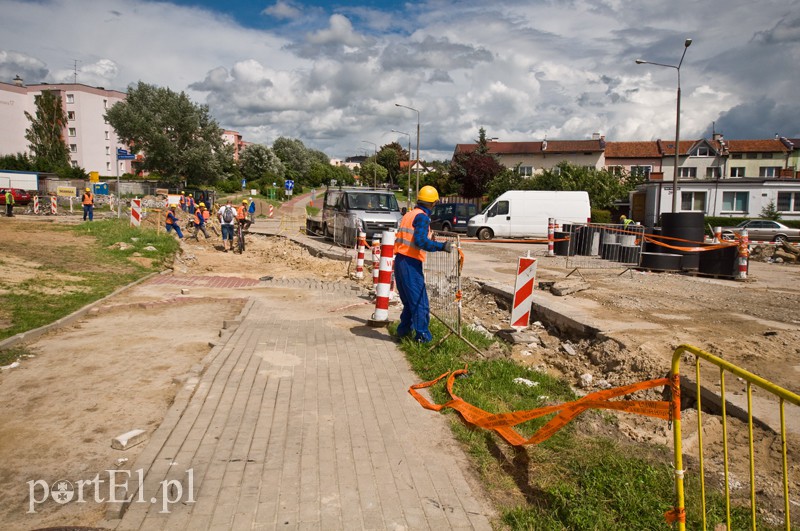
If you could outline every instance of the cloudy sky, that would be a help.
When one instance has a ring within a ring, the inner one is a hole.
[[[171,2],[140,0],[0,0],[0,81],[9,82],[18,74],[28,83],[73,81],[77,64],[77,82],[121,90],[139,81],[187,92],[196,103],[207,103],[220,126],[241,132],[248,141],[270,144],[279,136],[294,138],[339,159],[397,140],[406,146],[409,137],[390,132],[394,129],[409,133],[415,146],[417,113],[395,106],[396,102],[419,110],[422,159],[449,159],[456,144],[475,141],[479,127],[503,141],[590,138],[595,131],[617,141],[675,138],[676,69],[634,64],[637,58],[676,66],[687,37],[693,38],[680,71],[682,92],[681,138],[697,138],[711,135],[712,125],[728,139],[800,137],[800,0],[457,0],[430,0],[421,2],[285,0],[175,0]]]

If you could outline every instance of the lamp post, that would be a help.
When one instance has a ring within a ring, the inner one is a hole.
[[[369,141],[363,141],[362,139],[362,142],[370,144],[374,146],[375,152],[375,157],[374,164],[377,165],[377,144]],[[373,187],[377,189],[377,178],[376,173],[377,169],[374,165],[373,170],[374,176],[373,183]]]
[[[417,109],[407,106],[396,103],[395,102],[395,106],[405,108],[413,111],[417,113],[417,120],[416,143],[416,162],[417,166],[416,173],[416,182],[415,199],[418,194],[419,190],[419,175],[420,155],[419,151],[420,145],[420,113]]]
[[[646,64],[671,68],[675,69],[677,73],[677,102],[676,123],[675,146],[673,185],[673,190],[672,213],[678,212],[678,180],[680,125],[681,91],[680,80],[680,69],[687,50],[692,43],[692,38],[686,38],[684,44],[684,50],[678,65],[665,64],[637,59],[635,64]]]
[[[397,130],[393,129],[390,131],[400,134],[408,136],[408,180],[407,187],[408,185],[407,200],[407,210],[411,210],[411,146],[411,137],[410,133],[404,132]]]

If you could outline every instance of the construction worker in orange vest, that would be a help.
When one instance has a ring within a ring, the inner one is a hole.
[[[167,210],[165,222],[166,228],[166,232],[169,234],[173,229],[178,236],[180,240],[184,238],[181,230],[178,224],[178,219],[175,214],[177,206],[176,204],[171,204],[168,210]]]
[[[181,191],[181,196],[179,200],[179,205],[182,211],[186,212],[186,201],[185,192]]]
[[[90,188],[86,187],[82,198],[83,212],[83,221],[87,221],[87,216],[89,221],[93,221],[93,213],[94,197],[91,192]]]
[[[209,235],[206,228],[206,223],[207,217],[204,215],[205,211],[205,205],[202,201],[198,206],[198,208],[194,215],[194,223],[195,229],[194,238],[199,241],[199,233],[203,233],[206,239],[208,239]]]
[[[243,231],[247,231],[252,223],[248,218],[248,205],[249,203],[247,199],[244,199],[241,206],[237,208],[237,214],[236,216],[238,221],[242,226]]]
[[[423,263],[426,258],[426,252],[445,251],[449,253],[453,252],[452,242],[437,242],[430,239],[430,214],[439,197],[437,190],[431,186],[425,186],[419,190],[416,207],[402,217],[395,241],[395,258],[394,265],[397,288],[403,305],[397,335],[401,338],[412,333],[416,341],[426,343],[432,341],[432,335],[429,329],[429,304],[423,271]]]

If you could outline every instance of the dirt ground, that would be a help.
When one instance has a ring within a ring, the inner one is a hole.
[[[28,515],[28,480],[90,479],[98,472],[114,468],[117,458],[135,459],[142,446],[122,452],[110,449],[110,438],[137,427],[152,431],[160,422],[185,377],[208,352],[224,320],[238,315],[250,288],[231,289],[193,288],[185,295],[177,285],[144,283],[109,301],[75,325],[51,333],[25,346],[35,357],[24,359],[18,368],[0,372],[0,499],[12,501],[0,506],[0,520],[8,526],[26,528],[69,523],[93,526],[103,519],[99,509],[86,513],[85,505],[47,506]],[[738,363],[753,372],[796,392],[800,366],[800,265],[752,264],[753,281],[745,283],[654,273],[582,272],[590,288],[559,300],[582,311],[606,316],[619,324],[606,340],[569,338],[536,323],[530,328],[539,340],[507,349],[495,348],[489,355],[510,357],[529,367],[566,378],[581,393],[665,375],[671,349],[685,341]],[[209,241],[186,240],[174,266],[174,276],[190,275],[346,279],[355,264],[312,257],[304,248],[283,238],[251,235],[245,255],[221,252],[221,243],[213,234]],[[614,422],[587,422],[588,431],[671,447],[671,433],[664,422],[616,414]],[[467,279],[464,288],[464,322],[492,331],[507,327],[508,307]],[[0,263],[2,277],[20,282],[36,273],[36,256],[13,251],[31,239],[22,226],[9,232],[5,223],[0,229],[9,250]],[[768,457],[757,457],[759,488],[773,499],[779,491],[780,467],[773,459],[781,441],[772,431],[757,429],[755,447]],[[731,456],[734,497],[746,495],[749,489],[746,432],[739,421],[731,421],[729,439],[737,444]],[[722,466],[719,448],[722,430],[717,416],[705,414],[703,438],[715,457],[706,459],[706,469],[718,484]],[[794,500],[800,487],[800,460],[796,433],[790,440],[790,472]],[[696,410],[684,410],[684,440],[689,449],[697,443]],[[555,261],[542,260],[538,280],[563,278],[566,270]],[[63,245],[62,239],[36,238],[38,254]],[[743,383],[730,377],[727,392],[742,397]],[[696,462],[687,457],[687,470],[696,470]],[[776,520],[778,509],[763,514]],[[369,271],[362,285],[372,284]],[[660,398],[652,391],[648,398]]]

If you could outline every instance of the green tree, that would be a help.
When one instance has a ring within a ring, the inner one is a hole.
[[[776,206],[774,201],[771,200],[768,204],[763,207],[761,211],[761,218],[777,221],[781,220],[781,215]]]
[[[9,154],[9,155],[0,156],[0,169],[16,171],[35,171],[34,163],[26,153],[17,153],[13,155]]]
[[[282,162],[285,168],[286,178],[301,181],[303,177],[307,174],[311,161],[308,151],[303,142],[297,139],[291,139],[283,137],[279,137],[273,144],[272,149],[275,154]]]
[[[374,155],[361,164],[359,174],[361,178],[361,182],[365,185],[372,186],[375,184],[379,185],[387,180],[388,174],[388,170],[376,162]]]
[[[63,136],[64,129],[67,125],[67,115],[63,108],[61,97],[53,91],[43,90],[41,95],[35,97],[35,117],[28,112],[24,113],[30,122],[30,128],[26,130],[25,138],[29,141],[33,162],[37,170],[53,172],[70,167],[70,160],[69,151]]]
[[[604,209],[611,208],[615,200],[627,198],[629,192],[642,182],[642,177],[624,172],[620,174],[603,169],[588,168],[563,161],[551,169],[544,171],[533,178],[532,189],[543,190],[586,191],[589,196],[592,207]]]
[[[190,185],[212,184],[224,175],[224,170],[231,167],[232,147],[224,144],[222,137],[222,130],[210,115],[208,106],[193,103],[184,92],[177,93],[167,88],[160,88],[140,81],[136,87],[129,87],[127,98],[110,108],[106,114],[106,119],[116,131],[121,142],[130,145],[133,151],[145,153],[140,168],[147,171],[161,174],[169,179],[180,181],[186,180]]]
[[[450,166],[450,177],[460,183],[460,194],[469,198],[482,197],[487,191],[487,187],[492,180],[503,171],[503,167],[489,151],[486,138],[485,128],[480,128],[477,148],[473,151],[468,153],[462,152],[455,154]]]
[[[259,144],[254,144],[245,148],[240,157],[239,165],[242,176],[249,181],[256,182],[266,178],[270,183],[278,179],[283,179],[285,171],[283,163],[269,147]]]
[[[393,184],[396,184],[401,176],[400,173],[400,161],[408,161],[408,152],[397,142],[392,142],[381,147],[377,155],[377,160],[380,165],[386,168],[389,181]]]

